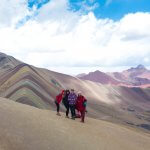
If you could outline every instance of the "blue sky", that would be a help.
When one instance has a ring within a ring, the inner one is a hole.
[[[93,6],[94,5],[96,6],[94,10],[92,10],[97,18],[109,18],[114,20],[118,20],[122,18],[125,15],[129,13],[144,12],[150,12],[150,0],[69,0],[70,8],[71,10],[76,11],[83,10],[82,13],[87,13],[90,11],[83,8],[83,5],[89,7],[89,8]],[[28,5],[31,9],[34,5],[35,6],[38,8],[42,7],[42,6],[50,1],[51,0],[28,0]]]
[[[38,8],[40,8],[45,4],[49,2],[51,0],[28,0],[28,7],[31,8],[34,6]]]
[[[85,72],[85,73],[96,70],[99,70],[107,72],[114,71],[121,71],[130,67],[134,67],[140,64],[150,67],[150,10],[150,0],[74,0],[8,0],[10,1],[1,0],[0,11],[0,51],[13,56],[18,59],[35,66],[41,67],[60,72],[73,75]]]

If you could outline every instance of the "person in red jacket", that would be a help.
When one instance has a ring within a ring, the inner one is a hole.
[[[56,96],[55,102],[57,109],[57,115],[60,116],[62,115],[59,113],[60,107],[60,103],[62,100],[65,94],[65,91],[63,89],[62,92]]]
[[[78,94],[76,106],[77,110],[80,112],[81,116],[81,122],[83,122],[84,124],[85,114],[87,101],[83,95],[82,95],[80,91]]]

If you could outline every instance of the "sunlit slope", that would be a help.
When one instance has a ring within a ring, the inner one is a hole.
[[[42,76],[44,76],[45,79],[50,80],[50,76],[54,78],[59,84],[60,85],[65,88],[73,88],[77,91],[81,91],[85,95],[88,100],[88,115],[95,118],[107,120],[123,124],[126,124],[133,127],[138,127],[138,128],[142,126],[144,128],[150,130],[150,90],[149,88],[145,89],[137,88],[131,88],[118,86],[104,85],[97,83],[96,83],[89,81],[84,81],[74,77],[68,75],[62,74],[44,69],[41,69],[37,68],[37,72]]]
[[[77,91],[82,91],[83,95],[84,93],[88,99],[92,101],[95,100],[102,102],[103,102],[106,104],[113,104],[128,103],[133,103],[138,102],[137,105],[138,106],[142,108],[147,109],[149,110],[150,106],[150,105],[145,104],[148,103],[150,104],[150,90],[149,88],[145,89],[137,88],[132,88],[117,86],[108,85],[104,85],[97,83],[89,81],[85,81],[78,79],[78,78],[63,74],[43,69],[38,68],[37,71],[42,76],[43,76],[48,80],[50,80],[49,76],[51,76],[55,78],[56,80],[62,87],[67,88],[73,88]]]
[[[0,98],[0,116],[1,120],[0,127],[0,150],[61,150],[69,150],[67,149],[76,150],[101,150],[132,150],[136,149],[137,150],[150,150],[150,137],[147,135],[140,132],[136,132],[118,125],[99,120],[87,118],[86,124],[79,123],[79,120],[72,121],[74,120],[64,118],[64,116],[59,117],[55,115],[55,112],[44,110],[39,109],[29,106],[17,103],[6,99]]]

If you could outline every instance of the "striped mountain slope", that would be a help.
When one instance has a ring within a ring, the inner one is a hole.
[[[53,101],[54,97],[61,88],[55,85],[54,84],[54,83],[46,80],[32,67],[28,65],[23,63],[18,65],[8,72],[5,73],[1,76],[0,81],[0,94],[2,97],[6,97],[20,102],[23,101],[27,103],[32,103],[35,107],[42,108],[47,108]]]

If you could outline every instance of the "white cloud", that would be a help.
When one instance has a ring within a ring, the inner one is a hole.
[[[16,23],[23,17],[29,13],[27,7],[27,0],[1,0],[0,3],[0,27],[7,26],[9,26]]]
[[[36,20],[41,21],[39,22],[50,20],[56,21],[54,20],[59,20],[66,19],[62,17],[68,17],[65,15],[69,15],[70,13],[69,14],[67,10],[68,8],[68,1],[66,0],[51,0],[50,2],[45,5],[40,9],[39,8],[38,15],[36,18]]]
[[[94,2],[90,1],[90,3],[93,5],[88,5],[86,1],[84,1],[80,3],[81,7],[81,12],[84,13],[82,12],[87,12],[92,11],[99,7],[99,3],[92,1]]]
[[[2,51],[26,62],[40,67],[45,67],[55,69],[53,70],[71,74],[79,72],[83,72],[92,68],[99,68],[108,71],[108,69],[104,69],[105,67],[107,68],[127,66],[133,66],[139,63],[142,64],[149,65],[150,51],[150,32],[149,28],[150,24],[150,13],[142,13],[128,14],[119,21],[115,21],[108,19],[97,19],[92,12],[91,12],[86,15],[82,15],[77,12],[71,12],[68,8],[68,1],[62,0],[58,3],[58,0],[51,0],[48,4],[44,5],[38,12],[36,16],[18,29],[14,28],[16,22],[10,21],[11,26],[6,25],[0,28],[0,48]],[[12,16],[13,21],[15,17]]]

